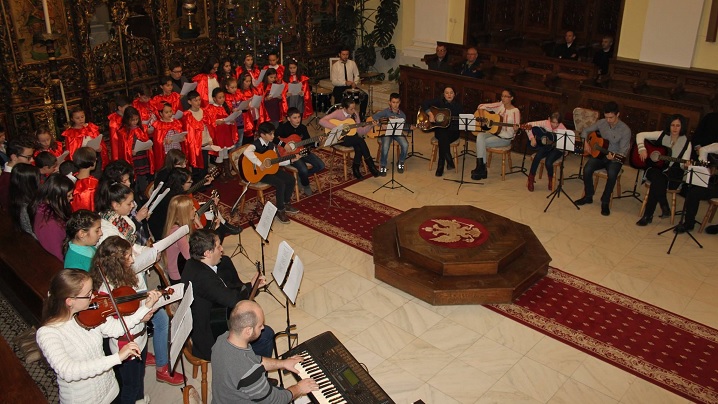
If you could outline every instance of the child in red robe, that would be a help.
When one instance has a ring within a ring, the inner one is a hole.
[[[91,211],[95,211],[94,197],[99,180],[92,176],[91,173],[95,168],[97,160],[95,151],[91,148],[87,147],[80,147],[72,156],[72,161],[78,168],[78,172],[73,175],[77,178],[73,192],[73,198],[71,202],[72,211],[74,212],[80,209],[86,209]]]
[[[41,125],[35,132],[36,139],[39,147],[35,151],[34,155],[35,157],[41,152],[46,151],[50,153],[56,157],[59,157],[63,152],[63,148],[62,143],[56,140],[50,132],[49,127],[45,125]]]
[[[267,55],[267,60],[269,64],[264,66],[262,70],[273,69],[276,71],[277,75],[276,81],[278,84],[282,82],[284,75],[285,70],[285,66],[279,64],[279,55],[274,51]],[[269,73],[267,72],[265,75]]]
[[[160,120],[154,121],[148,130],[152,136],[153,143],[154,167],[157,169],[164,166],[165,156],[168,151],[174,149],[181,149],[184,142],[175,142],[172,137],[182,132],[182,122],[173,118],[173,111],[172,107],[169,103],[165,103],[163,108],[160,113]]]
[[[202,71],[191,79],[197,84],[196,92],[197,91],[201,100],[200,108],[205,108],[209,103],[212,91],[216,88],[220,87],[216,73],[219,67],[219,62],[216,57],[210,56],[204,63],[200,71]]]
[[[237,127],[234,121],[229,122],[225,120],[233,111],[227,103],[225,99],[225,92],[220,88],[213,90],[213,102],[204,109],[209,116],[209,120],[214,127],[213,144],[222,147],[232,147],[238,142],[238,136]]]
[[[74,155],[75,151],[86,144],[90,139],[94,139],[101,135],[97,126],[92,123],[86,123],[85,112],[81,108],[76,108],[71,113],[71,117],[72,127],[64,131],[62,135],[64,137],[66,149],[69,151],[70,155]],[[97,166],[102,167],[110,162],[109,155],[106,144],[101,140],[100,145],[96,150],[97,154]]]
[[[159,86],[161,90],[161,94],[154,96],[151,101],[152,106],[157,116],[160,117],[163,109],[166,103],[170,105],[172,110],[172,114],[174,114],[182,109],[179,93],[174,92],[172,78],[168,76],[164,76],[160,81]]]
[[[119,95],[115,98],[116,110],[108,116],[108,121],[111,153],[112,161],[118,160],[120,157],[120,152],[122,147],[121,140],[118,135],[118,132],[122,125],[123,114],[125,110],[130,104],[129,99],[123,95]]]
[[[310,86],[308,77],[303,75],[296,60],[291,59],[287,63],[287,68],[284,74],[284,83],[302,83],[301,93],[291,94],[289,92],[289,84],[285,88],[285,98],[287,101],[287,106],[297,108],[302,114],[303,119],[309,118],[314,112],[312,104]]]
[[[258,92],[264,96],[260,109],[259,118],[258,120],[260,124],[264,122],[271,122],[276,128],[284,119],[287,109],[286,100],[283,96],[273,97],[270,95],[272,86],[274,84],[282,84],[277,82],[278,77],[277,72],[272,68],[268,68],[262,82],[258,88]]]
[[[120,158],[130,163],[133,167],[138,189],[144,190],[149,183],[154,172],[154,160],[152,148],[137,152],[134,151],[137,141],[145,142],[149,140],[149,136],[144,126],[141,121],[140,114],[134,107],[128,106],[125,110],[123,115],[122,126],[118,132],[121,142]]]
[[[187,95],[187,99],[190,105],[190,109],[185,112],[182,118],[183,128],[187,132],[184,151],[186,155],[188,165],[199,170],[193,170],[193,178],[196,171],[198,179],[205,176],[209,156],[207,151],[203,151],[201,147],[213,144],[213,127],[210,121],[210,116],[201,106],[201,99],[200,94],[196,91],[190,91]]]
[[[239,134],[241,139],[241,144],[245,144],[252,143],[254,139],[254,135],[256,127],[256,121],[259,116],[259,110],[255,108],[248,108],[242,112],[243,132]],[[253,78],[250,74],[245,72],[239,79],[239,88],[234,90],[232,98],[237,105],[246,100],[250,100],[259,93],[252,83]],[[228,82],[227,89],[227,94],[232,93],[233,88],[232,87],[231,82]]]
[[[139,111],[142,124],[146,127],[156,120],[157,120],[156,111],[151,102],[151,98],[150,97],[151,93],[149,89],[146,85],[135,87],[135,98],[132,103],[132,106]]]
[[[236,78],[238,79],[245,73],[249,74],[253,80],[258,81],[260,74],[260,70],[258,66],[254,62],[253,56],[251,54],[247,54],[244,59],[244,63],[236,68]]]

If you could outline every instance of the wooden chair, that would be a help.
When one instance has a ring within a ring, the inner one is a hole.
[[[347,160],[354,152],[353,147],[346,146],[337,144],[332,146],[332,164],[336,153],[341,153],[343,161],[343,167],[344,181],[348,181]],[[368,168],[365,161],[362,158],[362,163],[364,167],[365,172],[368,172]]]
[[[512,166],[511,155],[511,147],[509,144],[508,146],[492,148],[486,148],[487,154],[488,152],[486,165],[487,169],[490,168],[492,157],[495,154],[501,155],[502,160],[501,171],[501,175],[502,181],[505,181],[506,171]]]
[[[242,170],[239,166],[239,160],[243,152],[248,145],[245,145],[234,150],[230,153],[229,158],[232,168],[239,173]],[[256,191],[259,199],[263,206],[265,202],[264,191],[272,187],[268,184],[260,182],[258,183],[249,183],[249,189]],[[241,215],[243,212],[245,203],[246,193],[242,198],[239,211]],[[248,184],[247,182],[243,180],[241,174],[239,177],[239,182],[242,187]]]
[[[295,187],[295,196],[297,203],[300,199],[298,171],[295,167],[291,165],[281,167],[286,171],[293,175],[295,182],[294,189]],[[317,173],[313,174],[313,178],[317,187],[318,192],[322,192],[321,182]],[[307,167],[310,169],[314,167],[311,164],[307,163]]]
[[[579,139],[582,131],[586,128],[594,124],[599,119],[600,115],[599,111],[585,108],[578,107],[573,110],[572,114],[575,130],[576,135]],[[586,160],[585,156],[582,155],[580,165],[582,168]],[[583,171],[579,170],[579,174]]]
[[[429,171],[431,171],[434,163],[437,159],[438,155],[438,140],[433,136],[431,140],[432,148],[430,162]],[[460,138],[450,144],[451,149],[454,157],[455,172],[458,172],[458,165],[459,167],[458,158],[459,153],[458,148],[461,139]]]
[[[671,218],[670,222],[673,226],[675,219],[675,215],[677,203],[677,196],[679,192],[678,190],[667,190],[667,195],[671,195],[670,209],[671,211]],[[650,181],[646,181],[644,184],[646,188],[646,190],[642,205],[639,213],[639,217],[642,217],[645,211],[646,206],[650,189]]]
[[[192,354],[192,343],[191,338],[188,338],[183,348],[183,353],[190,364],[192,364],[192,378],[197,379],[198,370],[201,370],[201,388],[202,404],[208,404],[208,377],[207,377],[210,361],[205,360],[198,358]]]
[[[714,198],[709,201],[709,205],[705,215],[698,232],[702,233],[708,224],[713,221],[716,211],[718,208],[718,198]]]
[[[595,171],[593,175],[594,184],[594,191],[596,191],[598,184],[600,179],[608,180],[608,175],[606,169],[601,169]],[[609,207],[612,207],[612,203],[613,199],[619,197],[621,194],[621,177],[623,173],[623,169],[621,169],[617,177],[615,188],[615,196],[611,198],[611,200],[609,203]]]
[[[559,172],[560,168],[561,161],[560,159],[553,163],[554,172],[553,183],[553,189],[555,189],[557,178],[558,177],[557,173]],[[542,179],[542,177],[544,170],[544,164],[539,164],[538,173],[538,179]],[[535,154],[533,154],[529,156],[529,166],[532,164],[535,157]]]

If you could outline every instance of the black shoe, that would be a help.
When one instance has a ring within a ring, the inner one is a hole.
[[[666,218],[671,216],[671,210],[670,206],[666,203],[666,204],[660,203],[662,213],[661,214],[659,217],[660,218]]]
[[[449,170],[453,170],[457,167],[455,167],[453,156],[452,158],[451,153],[448,153],[445,159],[446,159],[446,169]]]
[[[225,233],[228,235],[236,235],[241,233],[242,229],[241,227],[235,226],[229,223],[230,222],[226,222],[222,225],[225,227]]]
[[[652,216],[644,216],[636,222],[636,225],[641,226],[646,226],[651,223],[652,223]]]
[[[374,164],[373,159],[366,159],[365,161],[370,172],[373,176],[374,177],[378,177],[380,174],[378,170]]]
[[[397,170],[399,174],[403,174],[405,170],[405,165],[403,163],[399,163],[397,167]]]
[[[592,198],[584,196],[584,197],[581,198],[575,201],[575,204],[579,206],[581,206],[587,204],[592,204],[593,202]]]
[[[285,213],[290,214],[294,214],[299,212],[299,210],[291,205],[291,203],[285,203],[285,207],[284,209]]]
[[[693,223],[685,223],[679,224],[674,228],[674,232],[679,234],[694,230],[695,225],[694,221]]]
[[[476,180],[487,179],[488,177],[487,169],[486,169],[485,165],[480,166],[482,167],[475,168],[477,169],[471,171],[471,178],[472,180]]]
[[[705,228],[705,233],[710,234],[718,234],[718,225],[712,225]]]
[[[358,164],[353,164],[352,167],[352,172],[355,178],[357,179],[361,179],[362,177],[361,173],[360,172],[360,165]]]
[[[439,177],[443,176],[444,168],[444,164],[442,164],[438,166],[435,173],[435,176]]]
[[[601,206],[601,214],[604,216],[609,216],[610,214],[609,204],[605,203],[602,203]]]
[[[276,218],[282,223],[286,224],[290,223],[290,221],[286,214],[284,210],[277,210],[276,214]]]

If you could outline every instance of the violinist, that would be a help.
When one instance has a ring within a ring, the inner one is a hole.
[[[56,373],[61,403],[111,403],[118,394],[119,390],[112,368],[128,358],[140,356],[141,351],[137,343],[131,342],[125,345],[118,351],[108,356],[103,355],[102,337],[117,337],[125,333],[120,320],[110,316],[103,324],[89,330],[79,325],[74,318],[77,313],[88,308],[94,295],[92,279],[87,272],[75,269],[63,269],[55,275],[51,281],[47,298],[44,303],[42,325],[36,333],[36,340],[46,359]],[[133,327],[148,315],[161,294],[157,291],[151,291],[144,302],[134,314],[123,318],[128,327]]]

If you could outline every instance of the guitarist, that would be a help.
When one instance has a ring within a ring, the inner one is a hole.
[[[434,130],[434,136],[438,142],[438,160],[437,169],[435,175],[439,177],[443,175],[444,169],[444,163],[449,171],[455,169],[454,160],[450,150],[450,145],[459,139],[459,121],[453,118],[447,128],[436,127]],[[425,101],[422,105],[422,109],[428,112],[430,122],[434,122],[434,115],[428,110],[433,107],[450,109],[452,117],[458,117],[463,111],[463,107],[455,99],[455,90],[448,85],[444,90],[441,98]]]
[[[279,147],[283,147],[287,152],[293,152],[292,147],[285,142],[292,141],[299,141],[311,139],[307,127],[301,122],[302,115],[297,107],[290,107],[287,111],[287,120],[279,125],[275,132],[275,137],[274,141]],[[309,152],[290,164],[297,169],[299,180],[305,195],[308,196],[312,195],[312,191],[309,179],[310,175],[320,172],[325,168],[325,163],[315,154]],[[307,163],[312,165],[311,169],[308,168]],[[310,146],[317,147],[316,142]],[[321,142],[322,138],[318,140]]]
[[[591,132],[599,131],[602,138],[609,142],[607,155],[597,158],[589,157],[584,169],[583,179],[585,196],[575,201],[578,206],[592,203],[594,194],[593,181],[593,174],[597,170],[606,168],[608,179],[601,200],[601,214],[605,216],[610,215],[609,205],[617,178],[621,170],[622,164],[614,158],[617,153],[626,156],[629,151],[631,143],[631,130],[619,117],[620,112],[618,106],[615,102],[611,101],[605,104],[603,109],[604,119],[600,119],[594,124],[584,129],[581,134],[581,138],[585,140]],[[587,146],[586,151],[591,148]]]
[[[367,133],[372,129],[371,125],[357,128],[357,135],[344,137],[341,143],[346,146],[354,148],[354,158],[352,166],[352,172],[356,179],[362,179],[359,169],[363,157],[371,174],[375,177],[379,177],[379,172],[375,166],[373,158],[365,141],[362,135]],[[320,119],[319,123],[323,127],[329,129],[335,129],[337,126],[331,120],[336,120],[343,121],[349,119],[358,124],[361,122],[356,112],[356,101],[349,99],[344,99],[341,103],[342,108],[336,110]]]
[[[534,192],[535,175],[541,160],[545,158],[545,165],[548,178],[548,190],[552,192],[554,174],[553,165],[562,155],[562,151],[556,148],[554,144],[548,145],[544,145],[539,142],[534,135],[533,130],[527,132],[531,147],[535,147],[537,151],[535,155],[531,166],[529,172],[527,187],[530,192]],[[560,112],[554,112],[545,121],[538,121],[527,123],[528,126],[541,128],[547,132],[554,132],[558,130],[565,131],[566,129],[562,122],[562,118]]]
[[[276,216],[280,222],[287,224],[291,222],[286,214],[292,214],[300,212],[291,205],[291,199],[294,187],[294,176],[283,170],[279,170],[277,173],[264,175],[261,181],[274,187],[276,191],[276,203],[277,211]],[[256,155],[256,153],[264,153],[270,150],[277,151],[277,146],[274,142],[275,130],[274,125],[270,122],[264,122],[259,125],[257,133],[260,136],[244,150],[243,155],[251,161],[259,171],[263,163]],[[277,164],[281,166],[290,164],[289,160],[285,160]],[[296,156],[290,162],[296,162],[300,156]]]
[[[400,146],[400,155],[397,167],[399,174],[404,173],[405,166],[404,165],[408,152],[408,142],[405,136],[381,136],[381,143],[380,168],[380,176],[387,176],[387,166],[388,154],[392,141],[396,141]],[[406,114],[399,109],[401,100],[399,93],[391,93],[388,108],[375,113],[371,118],[377,122],[383,119],[399,118],[404,119],[406,124]],[[404,129],[409,129],[409,125],[405,125]]]
[[[509,146],[518,128],[521,118],[519,109],[513,105],[515,94],[513,90],[507,88],[502,91],[500,101],[486,104],[480,104],[477,108],[477,113],[480,110],[488,110],[492,111],[500,116],[503,123],[511,123],[515,125],[511,126],[505,126],[495,135],[485,132],[477,134],[476,144],[477,166],[471,173],[472,180],[478,180],[487,178],[487,170],[485,165],[486,153],[486,148],[502,147]]]
[[[666,195],[667,189],[676,189],[681,185],[684,174],[684,165],[680,162],[672,162],[664,169],[653,167],[646,168],[645,179],[650,182],[644,214],[636,224],[640,226],[645,226],[652,222],[654,212],[657,204],[660,204],[662,212],[660,218],[670,217],[671,212]],[[662,131],[648,132],[641,132],[636,135],[636,141],[641,161],[645,161],[649,157],[645,145],[645,140],[654,140],[659,145],[670,148],[672,157],[688,161],[691,153],[691,142],[686,138],[687,127],[685,117],[679,113],[669,117],[667,128]]]

